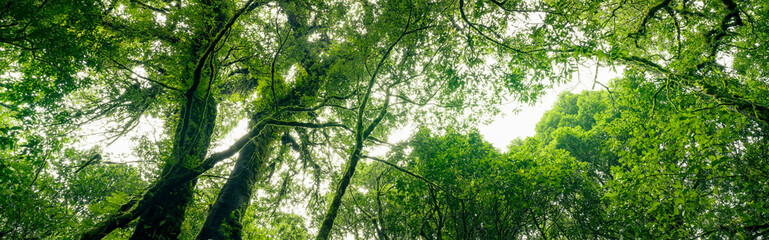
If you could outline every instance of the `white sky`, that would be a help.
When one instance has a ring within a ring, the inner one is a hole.
[[[621,75],[621,70],[614,71],[609,68],[600,67],[596,76],[596,69],[594,64],[580,68],[579,74],[575,73],[571,82],[564,84],[553,89],[548,89],[545,94],[535,105],[531,106],[525,105],[520,108],[520,112],[516,114],[513,112],[518,104],[509,104],[503,107],[503,115],[497,116],[492,123],[478,127],[481,133],[487,141],[491,142],[499,150],[506,151],[507,147],[511,141],[517,138],[526,138],[535,134],[535,127],[545,112],[551,109],[556,101],[561,92],[566,92],[579,93],[585,90],[603,90],[602,86],[598,84],[593,84],[594,80],[607,85],[610,80]]]
[[[523,139],[535,135],[535,127],[545,112],[551,109],[556,101],[561,92],[566,92],[579,93],[585,90],[603,90],[602,86],[598,84],[593,84],[594,80],[607,86],[611,79],[618,77],[622,74],[621,68],[616,71],[609,68],[603,67],[598,68],[598,74],[596,75],[595,63],[589,63],[580,67],[579,72],[574,74],[571,82],[546,90],[544,95],[533,105],[529,105],[517,103],[510,103],[502,107],[502,114],[495,117],[493,121],[489,124],[478,126],[480,133],[484,136],[485,140],[490,142],[498,149],[504,152],[511,141],[517,138]],[[388,142],[395,143],[407,139],[414,131],[415,127],[409,127],[397,130],[388,138]],[[384,155],[387,150],[386,146],[381,148],[376,148],[370,153],[373,155]],[[521,111],[514,113],[516,107]]]

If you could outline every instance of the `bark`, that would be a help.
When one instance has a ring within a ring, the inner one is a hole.
[[[278,138],[280,131],[272,126],[266,126],[255,138],[240,150],[238,159],[231,174],[209,212],[203,227],[196,239],[240,239],[241,221],[242,215],[248,207],[255,183],[262,174],[263,168],[270,153],[270,147]],[[296,87],[286,96],[278,101],[280,107],[308,105],[310,104],[301,102],[302,96],[315,96],[318,91],[320,84],[331,61],[320,64],[314,61],[307,61],[302,64],[311,76],[305,83]],[[251,124],[265,124],[272,121],[275,114],[260,113],[251,118]],[[281,114],[281,119],[291,119],[294,115],[294,111]]]
[[[359,163],[361,148],[356,146],[351,154],[351,158],[344,174],[339,184],[336,189],[334,197],[325,216],[316,239],[317,240],[325,240],[329,239],[331,230],[333,226],[335,218],[338,214],[338,210],[341,204],[341,199],[344,195],[349,184],[351,179],[355,172],[358,161]],[[363,145],[361,144],[355,144],[358,145]]]
[[[241,234],[242,225],[241,222],[242,217],[249,205],[249,201],[254,189],[255,183],[259,178],[265,165],[265,163],[271,152],[271,146],[277,138],[278,134],[276,127],[269,126],[264,128],[260,135],[241,149],[237,160],[233,170],[218,196],[216,201],[210,210],[203,227],[197,237],[197,239],[242,239]]]
[[[193,198],[193,192],[198,178],[170,186],[164,183],[177,175],[192,171],[191,166],[197,166],[200,160],[205,158],[209,146],[215,123],[216,115],[216,102],[212,99],[205,99],[195,98],[189,116],[191,124],[186,133],[176,133],[180,135],[185,135],[186,142],[178,142],[174,144],[175,152],[166,164],[157,183],[166,187],[160,187],[156,192],[144,197],[149,197],[147,207],[139,213],[139,220],[131,239],[176,239],[180,233],[186,207]],[[180,139],[179,135],[175,139]]]
[[[101,239],[117,228],[120,228],[126,225],[132,221],[138,216],[136,208],[140,205],[134,205],[134,202],[130,202],[122,207],[128,206],[130,208],[123,211],[110,217],[106,220],[99,223],[85,232],[80,239],[82,240]]]
[[[178,187],[170,192],[165,192],[158,196],[154,202],[153,206],[144,211],[139,220],[136,228],[130,239],[177,239],[181,231],[182,223],[184,219],[185,209],[193,197],[193,191],[198,179],[196,179]]]
[[[209,212],[203,227],[196,239],[240,239],[242,226],[240,222],[243,214],[248,207],[255,183],[262,174],[263,166],[265,166],[271,145],[276,141],[280,133],[276,128],[268,126],[245,147],[239,153],[239,157],[231,174]],[[305,44],[308,33],[303,21],[296,20],[304,13],[300,10],[287,12],[288,17],[292,30],[294,41],[299,42],[295,51],[308,54],[301,60],[300,64],[308,74],[307,78],[291,90],[286,96],[280,97],[275,105],[276,108],[291,107],[303,108],[317,103],[307,100],[317,95],[328,69],[335,61],[340,61],[339,56],[333,56],[320,62],[316,52],[310,52],[311,46]],[[250,124],[264,124],[268,122],[273,125],[278,125],[276,119],[291,120],[296,112],[291,111],[281,112],[276,112],[277,109],[266,109],[252,117]],[[279,4],[292,4],[292,3],[279,0]],[[317,42],[309,45],[320,47]],[[281,5],[284,9],[293,9],[288,7]],[[265,114],[272,111],[274,114]]]

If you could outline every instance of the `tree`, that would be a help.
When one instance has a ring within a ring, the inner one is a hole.
[[[173,147],[163,164],[158,178],[143,194],[124,205],[119,212],[85,233],[82,239],[101,238],[116,228],[121,227],[138,218],[132,239],[156,238],[161,239],[176,238],[180,233],[185,210],[191,199],[198,175],[210,168],[223,157],[206,157],[214,129],[217,112],[217,96],[213,91],[214,83],[221,68],[230,60],[230,54],[219,53],[227,42],[222,40],[233,31],[233,26],[240,16],[258,6],[250,1],[236,8],[223,2],[202,1],[185,8],[181,2],[167,2],[161,8],[139,2],[132,2],[127,5],[116,5],[119,9],[108,8],[103,20],[105,28],[120,37],[125,37],[124,42],[135,43],[127,48],[147,52],[138,61],[122,62],[131,59],[132,52],[124,52],[126,59],[112,60],[125,71],[140,67],[153,75],[143,78],[149,84],[175,91],[172,102],[179,102],[178,121],[173,131]],[[150,45],[136,40],[153,40]],[[191,13],[198,14],[203,18],[192,18]],[[157,26],[151,30],[145,26]],[[228,46],[228,53],[234,51]],[[155,51],[165,48],[169,51]],[[130,8],[121,12],[120,8]],[[158,81],[152,78],[163,79]]]
[[[295,190],[314,196],[313,205],[329,204],[314,215],[321,240],[346,233],[334,229],[380,238],[489,238],[574,236],[582,238],[651,237],[756,237],[766,233],[764,190],[765,129],[769,117],[766,72],[765,2],[713,2],[541,1],[334,1],[79,1],[9,1],[0,12],[1,69],[0,182],[9,198],[2,201],[2,234],[13,238],[69,235],[80,230],[82,239],[103,238],[117,229],[129,229],[132,239],[193,237],[201,238],[241,238],[251,211],[262,211],[265,202],[252,205],[256,188],[271,189],[277,206]],[[538,127],[538,136],[515,143],[506,154],[491,152],[478,136],[447,133],[446,140],[423,132],[411,145],[418,153],[396,148],[393,158],[379,159],[367,153],[375,146],[388,145],[384,140],[392,129],[413,123],[437,130],[451,125],[458,133],[494,114],[504,101],[534,102],[543,89],[566,79],[585,59],[625,68],[626,76],[602,92],[567,96]],[[103,128],[106,146],[149,121],[162,123],[160,139],[141,138],[137,152],[146,157],[133,163],[118,163],[99,148],[75,150],[80,131],[94,125]],[[248,130],[222,152],[210,150],[242,119],[248,119]],[[279,225],[297,220],[290,215],[257,213],[266,218],[259,223]],[[84,194],[83,183],[122,178],[121,185],[102,185]],[[319,186],[330,181],[334,192],[322,199]],[[46,206],[38,211],[14,212],[17,206]],[[313,188],[301,185],[305,173],[312,176]],[[392,192],[386,187],[398,184],[408,192]],[[369,213],[366,220],[349,215],[358,211]],[[445,144],[440,150],[429,149],[430,141]],[[432,169],[426,160],[448,163]],[[368,178],[354,177],[360,166]],[[351,185],[370,190],[347,192]],[[393,216],[412,212],[402,222]],[[418,193],[430,198],[401,198]],[[675,124],[697,126],[693,131]],[[223,180],[200,179],[201,174]]]

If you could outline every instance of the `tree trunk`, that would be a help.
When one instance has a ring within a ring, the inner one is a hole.
[[[245,146],[241,150],[235,166],[230,176],[219,194],[215,203],[210,210],[203,227],[196,239],[240,239],[242,226],[240,222],[243,214],[249,206],[254,186],[270,153],[270,148],[281,132],[275,127],[267,126]],[[306,107],[317,103],[310,97],[316,97],[329,67],[339,59],[328,59],[322,62],[314,55],[309,55],[299,62],[306,72],[308,76],[297,84],[287,95],[279,98],[276,106],[285,107],[291,106],[298,107]],[[250,121],[249,126],[263,121],[269,120],[265,112],[276,111],[272,109],[255,114]],[[295,39],[303,39],[307,37],[304,31],[294,30]],[[282,119],[292,119],[295,113],[290,111],[278,115]],[[298,52],[308,52],[308,46],[300,43]],[[289,19],[295,19],[294,15],[289,12]],[[301,29],[295,25],[294,29]]]
[[[202,229],[196,239],[241,239],[241,231],[242,227],[241,222],[242,217],[249,205],[249,201],[254,189],[254,185],[261,175],[264,165],[272,150],[271,146],[277,138],[278,134],[276,127],[268,126],[239,152],[238,159],[227,181],[218,196],[216,201],[209,211],[208,215]]]
[[[158,178],[142,195],[123,205],[118,212],[83,233],[80,239],[101,239],[117,228],[123,228],[135,219],[140,218],[131,239],[176,239],[181,232],[186,207],[192,201],[198,175],[212,167],[217,162],[235,152],[228,150],[210,159],[205,159],[215,124],[217,113],[217,104],[206,88],[199,86],[206,86],[203,75],[216,73],[212,68],[205,74],[206,63],[215,48],[222,40],[225,33],[241,15],[265,3],[251,4],[255,1],[249,1],[232,16],[228,19],[225,11],[227,2],[205,0],[201,3],[207,7],[200,17],[214,21],[207,22],[203,28],[195,30],[190,47],[189,59],[197,61],[196,69],[185,68],[180,76],[192,76],[193,82],[185,95],[187,102],[181,104],[181,118],[178,123],[172,155],[168,157]],[[188,109],[190,112],[189,117],[185,116]],[[207,97],[202,97],[201,91]],[[217,33],[214,37],[210,33]]]
[[[254,186],[260,175],[271,152],[271,146],[277,139],[281,131],[274,126],[266,126],[263,130],[241,149],[234,168],[209,212],[203,227],[196,239],[241,239],[240,231],[242,227],[240,222],[244,213],[249,205]],[[317,85],[321,78],[313,78],[305,84],[297,87],[290,94],[279,101],[278,106],[299,106],[309,104],[300,102],[301,96],[314,96],[317,92]],[[268,114],[259,113],[252,117],[249,125],[254,125],[259,122],[269,120]],[[293,112],[283,113],[281,119],[289,119],[293,117]]]
[[[140,212],[139,220],[131,239],[177,239],[180,234],[186,208],[193,198],[193,192],[197,181],[197,177],[189,181],[173,186],[167,191],[159,191],[144,197],[150,197],[146,209]],[[159,180],[156,184],[162,184],[173,177],[191,171],[191,167],[198,165],[200,161],[206,157],[214,127],[217,112],[216,103],[213,99],[205,99],[195,98],[189,120],[190,124],[186,133],[177,133],[176,139],[180,139],[179,135],[186,134],[185,142],[178,142],[174,144],[174,153],[164,167]],[[182,116],[186,115],[182,110]]]
[[[141,215],[136,228],[130,239],[177,239],[180,234],[186,207],[193,197],[193,193],[197,178],[178,187],[171,192],[167,192],[160,194],[152,206],[151,206]]]

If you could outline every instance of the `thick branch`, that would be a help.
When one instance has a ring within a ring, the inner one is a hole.
[[[411,172],[394,164],[376,157],[368,156],[364,155],[363,157],[369,159],[379,162],[394,168],[399,171],[405,173],[422,181],[432,186],[442,190],[447,191],[445,189],[429,180],[421,176]]]
[[[238,10],[220,30],[212,42],[211,41],[205,51],[199,59],[193,72],[193,82],[192,84],[185,94],[187,100],[185,108],[186,108],[186,116],[183,115],[180,139],[179,142],[183,144],[185,141],[186,132],[189,126],[190,115],[192,107],[193,99],[201,80],[202,71],[210,57],[213,53],[216,47],[234,24],[238,18],[250,8],[254,1],[255,0],[249,0],[242,8]]]
[[[131,26],[126,25],[108,20],[107,20],[102,17],[102,26],[103,26],[113,31],[122,32],[127,35],[128,33],[133,34],[137,34],[147,36],[151,36],[155,37],[160,40],[173,44],[179,43],[182,40],[177,36],[170,34],[162,29],[148,28],[131,28]],[[130,28],[127,32],[122,30]]]
[[[319,123],[321,124],[303,122],[291,121],[269,120],[268,119],[267,123],[272,125],[285,126],[297,127],[310,128],[317,128],[336,127],[340,127],[346,130],[351,131],[353,130],[343,124],[335,122]]]
[[[136,4],[141,7],[152,11],[164,14],[166,14],[168,13],[168,9],[163,8],[159,8],[151,6],[147,4],[137,0],[132,0],[129,2]]]
[[[665,8],[667,8],[671,1],[672,0],[664,0],[664,1],[657,5],[649,9],[638,29],[636,33],[634,34],[636,38],[637,37],[644,35],[646,30],[646,26],[651,18],[654,18],[657,12]]]
[[[120,67],[120,68],[130,72],[131,73],[139,77],[164,88],[182,93],[184,91],[183,90],[176,88],[156,80],[151,79],[147,77],[145,77],[133,71],[133,70],[122,64],[116,60],[110,57],[108,57],[111,61]]]

